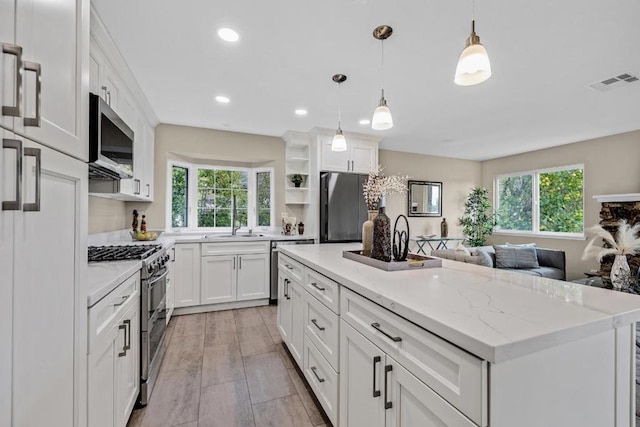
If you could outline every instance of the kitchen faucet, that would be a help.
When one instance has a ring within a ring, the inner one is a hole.
[[[232,231],[231,233],[233,237],[236,235],[236,231],[241,228],[240,226],[236,227],[237,212],[237,208],[236,195],[233,195],[232,198],[231,225]]]

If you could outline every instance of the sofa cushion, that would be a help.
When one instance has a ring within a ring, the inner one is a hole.
[[[485,266],[488,267],[493,268],[494,264],[494,263],[488,252],[480,249],[475,248],[471,253],[472,256],[475,256],[479,258],[479,265]]]
[[[498,245],[494,245],[496,256],[496,268],[514,268],[518,269],[529,268],[539,268],[538,260],[535,248],[530,246],[520,246]]]
[[[455,251],[461,253],[462,253],[466,255],[472,255],[472,254],[468,248],[466,248],[461,242],[456,246]]]
[[[457,252],[454,250],[435,250],[431,252],[431,256],[462,262],[479,265],[483,265],[483,261],[480,256],[468,255],[463,254],[465,253]]]

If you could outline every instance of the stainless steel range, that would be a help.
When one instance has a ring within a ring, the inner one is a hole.
[[[143,406],[147,404],[153,389],[159,368],[166,350],[165,334],[166,330],[166,282],[171,266],[170,257],[163,245],[120,245],[114,246],[89,247],[89,262],[129,260],[142,260],[141,281],[141,340],[141,362],[140,366],[141,378],[140,394],[138,403]]]

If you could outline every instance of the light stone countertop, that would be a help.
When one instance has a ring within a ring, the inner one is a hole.
[[[91,307],[107,295],[133,274],[139,274],[142,264],[139,260],[133,261],[94,262],[88,264],[88,286],[87,306]]]
[[[390,272],[380,270],[342,257],[342,251],[361,249],[361,244],[323,244],[319,245],[291,245],[282,247],[281,251],[344,286],[477,356],[493,363],[497,363],[593,335],[640,320],[640,296],[550,279],[515,273],[443,259],[442,267]]]

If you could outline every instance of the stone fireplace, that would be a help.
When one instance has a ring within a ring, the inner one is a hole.
[[[600,219],[600,225],[615,236],[616,234],[619,221],[623,219],[627,221],[631,226],[640,223],[640,192],[633,194],[606,195],[594,196],[601,204]],[[602,260],[598,274],[603,277],[609,277],[614,256],[607,256]],[[631,256],[627,254],[627,259],[633,276],[635,276],[640,266],[640,255]]]

